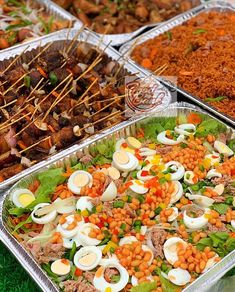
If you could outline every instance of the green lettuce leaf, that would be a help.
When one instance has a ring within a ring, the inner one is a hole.
[[[144,282],[136,286],[131,288],[131,292],[151,292],[151,291],[156,289],[157,288],[157,284],[154,280],[154,282]]]
[[[15,232],[26,224],[28,223],[32,223],[33,222],[31,216],[30,216],[24,221],[23,221],[16,225],[12,233],[16,233]]]
[[[226,126],[220,122],[215,120],[216,119],[207,119],[209,120],[204,120],[197,128],[195,135],[198,137],[205,137],[209,134],[212,134],[217,136],[219,133],[226,132]]]

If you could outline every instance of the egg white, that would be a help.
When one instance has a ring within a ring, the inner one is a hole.
[[[83,211],[87,209],[87,210],[91,211],[93,207],[93,205],[91,201],[91,197],[87,196],[81,196],[78,200],[76,204],[76,209],[79,210]]]
[[[168,275],[168,279],[174,284],[179,286],[183,286],[190,282],[191,278],[191,277],[190,273],[186,270],[180,268],[176,268],[169,271]]]
[[[31,217],[33,221],[34,222],[38,224],[46,224],[50,222],[54,221],[57,215],[57,211],[55,210],[43,216],[38,218],[37,216],[36,218],[35,212],[39,209],[45,206],[51,205],[48,203],[41,203],[37,205],[34,208],[33,212],[31,213]]]
[[[92,186],[93,179],[90,173],[87,172],[82,170],[77,170],[79,171],[76,171],[69,177],[68,182],[68,189],[73,193],[79,195],[81,191],[81,188],[83,187],[77,187],[74,182],[75,179],[77,175],[82,174],[86,175],[88,177],[88,181],[87,185],[90,187]]]
[[[95,246],[85,246],[87,247],[83,247],[78,251],[77,251],[74,257],[74,263],[76,267],[83,271],[87,271],[92,270],[97,267],[97,266],[102,258],[102,251],[98,248]],[[95,259],[92,264],[88,265],[82,265],[78,260],[89,254],[93,254],[95,255]]]
[[[79,229],[84,223],[84,219],[82,218],[83,219],[79,222],[77,222],[77,224],[75,228],[70,230],[65,229],[69,226],[67,225],[71,224],[74,220],[74,215],[68,215],[66,218],[66,222],[63,224],[58,224],[56,230],[61,233],[62,237],[66,238],[70,238],[74,237],[77,233]]]
[[[184,245],[182,246],[186,247],[187,245],[187,243],[185,241],[178,237],[170,237],[164,244],[163,249],[166,260],[172,265],[178,260],[177,250],[177,246],[179,243]]]
[[[145,187],[143,182],[140,180],[132,180],[129,182],[133,182],[131,183],[133,184],[128,187],[134,192],[138,194],[144,194],[148,192],[148,188]]]
[[[115,155],[116,151],[113,156],[113,161],[112,163],[114,167],[121,171],[127,172],[125,171],[132,171],[136,169],[139,164],[139,162],[137,158],[132,154],[128,152],[126,152],[126,156],[127,155],[129,159],[128,163],[124,164],[117,163],[119,162],[115,159]]]
[[[26,206],[21,204],[20,200],[19,202],[19,197],[23,194],[27,194],[31,196],[33,200],[35,200],[35,196],[34,195],[30,190],[26,189],[16,189],[11,193],[11,197],[12,201],[16,207],[23,208],[27,207],[27,204]]]
[[[171,161],[165,164],[165,169],[163,170],[167,170],[169,167],[176,172],[172,173],[170,173],[171,177],[172,182],[173,181],[177,181],[181,179],[184,175],[185,171],[184,166],[180,163],[176,161]]]
[[[224,154],[223,155],[228,157],[233,155],[234,153],[226,144],[220,141],[216,140],[214,143],[214,147],[220,154]]]
[[[98,245],[101,241],[95,238],[93,238],[89,237],[89,232],[90,234],[91,229],[98,229],[100,228],[96,225],[91,223],[86,223],[82,225],[81,225],[78,230],[77,234],[80,241],[83,247],[84,246],[94,246]]]
[[[207,225],[208,221],[209,218],[207,218],[208,216],[206,215],[210,214],[210,210],[209,208],[205,208],[205,211],[203,215],[199,217],[195,218],[193,218],[187,215],[187,211],[185,210],[183,214],[183,219],[184,223],[186,226],[187,227],[194,230],[198,230],[202,228]]]
[[[160,133],[157,136],[157,140],[161,143],[167,145],[176,145],[180,143],[184,140],[184,135],[179,135],[177,139],[175,140],[167,138],[166,135],[167,131],[164,131]]]

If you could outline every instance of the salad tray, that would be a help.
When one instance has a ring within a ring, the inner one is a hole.
[[[91,138],[72,148],[68,151],[61,154],[54,159],[45,164],[43,169],[38,172],[28,173],[26,177],[22,179],[22,178],[2,196],[0,198],[0,237],[3,242],[15,256],[21,264],[40,287],[44,291],[59,291],[58,289],[41,268],[19,243],[11,234],[11,228],[7,222],[7,210],[6,210],[10,194],[14,189],[21,188],[27,188],[35,178],[37,174],[43,170],[56,168],[57,167],[63,167],[76,164],[77,160],[81,153],[87,153],[89,147],[97,145],[97,143],[103,142],[114,137],[116,139],[125,138],[129,135],[135,135],[139,123],[147,122],[151,117],[177,117],[181,115],[186,115],[193,113],[206,114],[210,118],[216,119],[198,108],[186,103],[173,103],[167,110],[149,117],[139,117],[138,120],[132,121],[127,121],[111,130],[96,137]],[[234,250],[193,282],[186,287],[183,291],[188,292],[203,291],[207,289],[213,284],[235,265],[235,250]],[[235,132],[230,127],[222,124],[226,126],[228,131]]]
[[[176,27],[198,15],[201,13],[216,10],[223,12],[224,11],[235,11],[234,4],[223,1],[204,1],[201,5],[170,20],[158,26],[134,39],[130,41],[123,45],[120,49],[121,54],[136,64],[131,57],[131,53],[136,46],[146,41],[154,38]],[[231,125],[235,126],[235,122],[233,118],[219,111],[214,107],[202,100],[186,91],[172,82],[163,77],[156,77],[170,88],[174,89],[181,94],[187,99],[191,100],[198,105],[203,108],[209,111],[227,122]],[[138,65],[140,71],[145,72],[150,71]]]
[[[68,30],[62,30],[62,31],[45,36],[26,44],[13,48],[9,51],[2,52],[0,56],[0,70],[3,71],[15,60],[17,64],[27,63],[29,61],[46,48],[48,44],[53,42],[52,49],[48,48],[51,53],[55,47],[58,51],[59,50],[64,48],[66,42],[71,42],[72,44],[82,42],[93,45],[100,51],[104,50],[110,60],[114,60],[126,73],[125,74],[133,76],[133,75],[145,82],[146,79],[152,75],[148,73],[139,72],[138,67],[126,61],[116,50],[102,42],[95,34],[85,31],[80,32],[76,29]],[[0,183],[0,190],[2,190],[11,184],[20,179],[24,176],[45,166],[62,157],[68,153],[71,153],[76,148],[72,147],[52,156],[47,159],[36,164]],[[164,91],[164,98],[158,109],[161,110],[168,106],[171,101],[171,95],[169,91],[157,81],[155,77],[153,77],[153,83],[157,86],[156,93]],[[20,55],[20,58],[16,57]]]

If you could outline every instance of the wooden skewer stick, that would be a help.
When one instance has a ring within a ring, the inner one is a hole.
[[[96,100],[88,104],[88,106],[91,106],[96,103],[101,103],[109,101],[114,100],[120,99],[126,96],[126,94],[122,94],[124,95],[117,96],[107,99],[100,100]]]
[[[46,95],[38,104],[35,108],[34,112],[31,118],[32,120],[33,118],[41,104],[54,92],[63,84],[70,78],[71,78],[72,74],[69,74],[64,80],[59,83],[61,84],[59,84]]]
[[[14,124],[23,119],[31,114],[32,113],[28,113],[22,116],[16,120],[15,120],[12,122],[8,124],[1,128],[0,127],[0,131],[1,131],[6,128]]]
[[[47,44],[34,58],[28,63],[27,64],[28,66],[32,64],[41,54],[42,56],[42,53],[46,51],[53,43],[54,42],[51,42]]]
[[[12,137],[14,137],[18,136],[24,131],[37,120],[41,117],[42,117],[43,113],[42,112],[39,116],[29,123],[23,128]]]
[[[0,127],[1,127],[6,124],[11,120],[16,117],[28,107],[26,106],[22,109],[21,109],[15,114],[11,117],[8,117],[10,118],[1,124],[0,123]]]
[[[113,101],[101,109],[90,116],[91,117],[93,117],[104,110],[109,107],[117,101],[115,100]]]
[[[37,84],[32,90],[28,96],[25,100],[23,104],[27,103],[25,102],[30,102],[31,100],[35,98],[36,97],[30,98],[38,88],[44,79],[44,77],[42,77]],[[40,88],[39,90],[45,86],[45,84],[43,84]]]
[[[18,84],[27,74],[28,76],[28,72],[24,74],[13,84],[4,92],[2,94],[3,96],[7,95],[5,94],[12,90],[14,86]]]
[[[50,112],[53,108],[54,107],[67,95],[67,92],[64,96],[63,94],[67,88],[69,84],[73,79],[74,78],[70,78],[65,86],[58,96],[57,96],[55,100],[44,115],[43,119],[42,120],[43,123]]]
[[[17,99],[15,99],[10,102],[0,107],[0,109],[3,109],[8,106],[15,103],[16,101],[17,103]]]
[[[51,138],[51,136],[49,136],[35,143],[24,149],[19,152],[21,155],[24,151],[25,152],[31,149],[36,146],[42,142],[47,140]]]
[[[18,56],[14,58],[12,62],[5,68],[3,72],[0,73],[2,75],[6,73],[11,67],[11,66],[15,64],[16,62],[24,53],[29,47],[28,45]]]

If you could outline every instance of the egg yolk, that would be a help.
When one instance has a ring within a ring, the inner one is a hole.
[[[28,206],[30,204],[35,200],[34,196],[33,196],[30,194],[21,194],[18,198],[20,204],[24,207]]]
[[[80,173],[82,174],[78,174],[74,179],[74,185],[77,187],[83,187],[89,183],[89,178],[86,174]]]
[[[88,254],[79,259],[79,263],[84,266],[90,266],[95,262],[96,258],[96,254],[95,253],[92,253]]]

